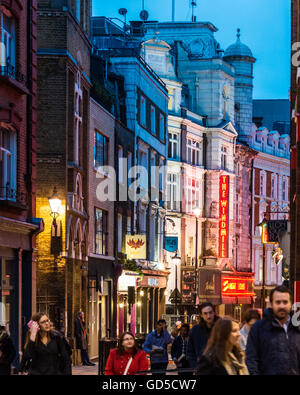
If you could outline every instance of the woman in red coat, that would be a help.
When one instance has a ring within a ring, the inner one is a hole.
[[[105,375],[136,375],[138,371],[144,371],[148,370],[148,361],[146,355],[144,351],[137,348],[136,342],[133,334],[129,332],[124,332],[121,336],[118,343],[118,347],[111,350],[106,364],[105,371]]]

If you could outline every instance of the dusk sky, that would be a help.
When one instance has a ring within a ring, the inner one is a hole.
[[[195,11],[198,21],[208,21],[214,24],[219,30],[215,35],[223,50],[236,41],[236,31],[239,26],[241,30],[241,41],[249,46],[257,60],[254,69],[254,99],[278,99],[287,98],[290,85],[290,1],[285,0],[197,0],[198,5]],[[128,9],[127,20],[139,20],[139,14],[142,9],[143,0],[93,0],[93,16],[117,17],[124,19],[118,13],[119,8],[123,7]],[[172,14],[171,10],[172,0],[144,0],[145,8],[149,13],[149,20],[170,21]],[[191,21],[192,11],[189,6],[190,0],[175,0],[176,7],[175,20],[180,21]]]

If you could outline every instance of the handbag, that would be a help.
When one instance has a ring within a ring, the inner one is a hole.
[[[133,358],[131,357],[128,362],[127,364],[124,372],[123,375],[127,375],[129,368],[132,362]]]

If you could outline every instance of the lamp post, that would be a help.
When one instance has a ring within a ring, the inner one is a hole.
[[[178,314],[178,310],[177,306],[178,302],[178,288],[177,271],[178,264],[181,260],[181,257],[177,255],[177,251],[174,257],[172,257],[172,260],[174,260],[175,268],[175,290],[174,294],[175,300],[175,310],[174,314],[176,315]]]
[[[261,237],[262,235],[263,252],[263,265],[262,292],[262,296],[261,294],[262,301],[261,305],[262,307],[262,311],[264,311],[266,307],[266,300],[265,302],[266,296],[266,278],[265,280],[266,274],[266,244],[270,244],[268,243],[267,226],[267,221],[265,217],[264,218],[262,222],[257,225],[262,227],[262,232]]]
[[[197,277],[198,265],[198,219],[200,216],[201,212],[200,208],[196,208],[195,210],[194,208],[194,214],[196,218],[196,241],[195,252],[196,256],[195,265],[195,303],[196,305],[197,293],[197,288],[198,281]]]
[[[51,236],[51,252],[55,257],[55,265],[57,262],[57,256],[60,254],[62,246],[62,241],[61,234],[57,235],[57,224],[56,220],[59,216],[61,213],[61,200],[59,199],[56,187],[54,187],[52,196],[48,198],[50,207],[50,214],[53,219],[52,225],[54,228],[54,235]]]

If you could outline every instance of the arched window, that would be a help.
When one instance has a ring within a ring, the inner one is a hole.
[[[17,153],[16,132],[12,131],[8,129],[0,128],[0,200],[16,200],[16,173]]]

